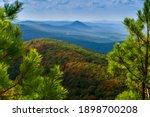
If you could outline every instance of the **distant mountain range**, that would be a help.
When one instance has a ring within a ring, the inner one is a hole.
[[[118,41],[122,41],[127,37],[127,33],[125,29],[124,28],[122,23],[99,23],[101,22],[96,23],[86,22],[76,21],[70,22],[72,21],[21,21],[17,21],[16,24],[19,24],[23,33],[23,38],[25,41],[37,38],[52,38],[65,41],[71,43],[90,49],[95,51],[102,52],[108,52],[111,50],[112,50],[114,43]]]

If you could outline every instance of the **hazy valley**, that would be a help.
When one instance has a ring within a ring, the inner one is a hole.
[[[21,30],[23,34],[23,38],[25,41],[37,38],[51,38],[60,40],[81,46],[85,48],[93,50],[99,52],[103,52],[105,53],[111,51],[115,42],[120,42],[124,40],[127,36],[127,32],[122,23],[120,22],[108,22],[104,21],[92,23],[90,22],[70,21],[18,21],[20,22],[16,22],[16,24],[19,24],[21,28]]]

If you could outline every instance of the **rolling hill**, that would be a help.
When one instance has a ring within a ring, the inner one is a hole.
[[[17,22],[16,24],[19,24],[23,33],[23,39],[26,41],[37,38],[54,38],[60,40],[61,40],[74,44],[90,49],[94,51],[107,53],[107,52],[111,51],[115,42],[122,41],[126,38],[127,34],[124,29],[122,25],[123,24],[108,23],[110,24],[104,23],[93,23],[76,21],[72,22],[55,22],[47,21],[43,22],[37,21],[25,21],[21,22]]]
[[[50,39],[35,39],[37,40],[33,40],[26,42],[26,48],[27,50],[31,48],[36,48],[39,53],[43,56],[42,63],[42,64],[45,69],[45,73],[54,65],[56,64],[61,66],[61,70],[64,72],[63,81],[63,86],[68,89],[69,93],[66,99],[72,99],[70,100],[77,99],[107,99],[115,99],[116,95],[117,95],[124,90],[124,86],[119,80],[113,79],[109,76],[106,69],[107,69],[107,62],[105,58],[105,54],[95,53],[89,50],[87,50],[78,46],[73,45],[62,41]]]

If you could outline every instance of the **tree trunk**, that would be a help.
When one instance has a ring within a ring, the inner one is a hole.
[[[145,84],[146,83],[142,82],[142,100],[145,100]]]
[[[144,95],[146,95],[145,92],[145,80],[147,79],[148,71],[148,65],[149,55],[148,50],[149,52],[149,28],[148,24],[149,26],[149,21],[147,21],[147,35],[146,48],[145,61],[145,69],[144,78],[142,82],[142,98],[144,101],[146,96]]]

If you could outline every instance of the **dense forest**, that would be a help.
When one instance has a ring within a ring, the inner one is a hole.
[[[22,10],[23,3],[18,1],[18,0],[11,4],[6,3],[3,7],[0,7],[0,99],[9,100],[9,99],[18,100],[60,100],[64,99],[75,100],[100,100],[129,99],[133,100],[146,99],[150,99],[150,59],[149,61],[150,52],[149,48],[150,42],[150,0],[145,0],[143,9],[138,11],[137,15],[137,19],[125,18],[124,20],[124,24],[129,32],[129,36],[124,42],[120,43],[116,43],[113,50],[107,54],[93,52],[90,50],[61,41],[53,39],[44,39],[44,38],[32,40],[24,42],[22,38],[22,33],[19,25],[13,24],[13,20],[17,18],[17,14]]]
[[[63,86],[67,89],[69,93],[65,99],[115,99],[116,96],[124,90],[124,86],[121,82],[120,80],[114,79],[107,75],[107,63],[106,56],[105,54],[95,53],[89,50],[84,49],[80,47],[69,44],[62,41],[45,39],[38,39],[36,40],[30,41],[26,43],[26,47],[27,51],[31,48],[36,48],[39,53],[43,56],[42,65],[45,69],[45,74],[52,67],[56,64],[61,66],[61,70],[62,70],[64,74],[63,77]]]

